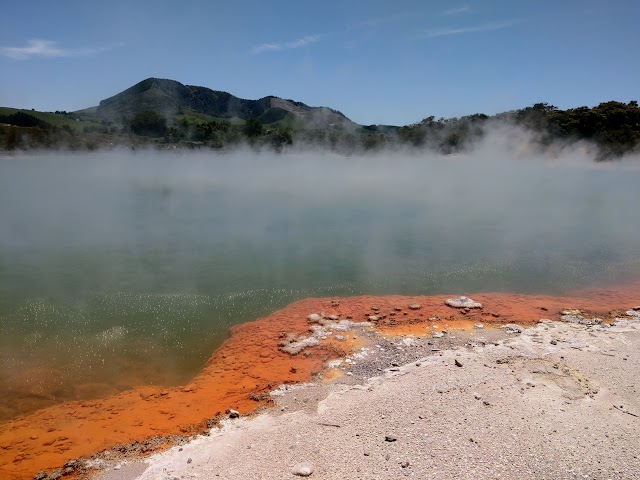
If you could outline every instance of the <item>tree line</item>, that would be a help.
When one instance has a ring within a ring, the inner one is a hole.
[[[458,118],[438,119],[431,115],[416,123],[400,127],[380,125],[372,125],[354,128],[331,125],[324,127],[291,128],[277,123],[264,124],[259,118],[254,117],[242,122],[223,120],[201,121],[186,115],[169,119],[155,111],[144,111],[123,119],[120,127],[104,122],[84,127],[81,133],[66,125],[59,127],[23,112],[0,116],[0,149],[54,148],[63,144],[79,149],[92,149],[114,144],[167,145],[223,149],[245,143],[257,148],[269,148],[278,151],[295,144],[329,149],[345,153],[400,147],[404,148],[427,149],[449,154],[467,150],[484,137],[488,129],[498,124],[516,125],[532,132],[541,148],[551,147],[557,142],[590,141],[598,150],[597,160],[616,159],[626,154],[640,151],[640,109],[636,100],[626,103],[611,101],[592,107],[581,107],[563,110],[546,103],[540,103],[521,109],[490,116],[480,113]],[[10,126],[19,127],[21,131],[11,130]]]

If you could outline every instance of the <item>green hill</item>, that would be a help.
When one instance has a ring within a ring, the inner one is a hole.
[[[356,128],[360,127],[338,111],[323,107],[311,107],[303,103],[269,96],[256,100],[243,99],[226,92],[213,90],[205,87],[185,85],[174,80],[149,78],[115,95],[101,101],[98,106],[76,112],[84,117],[121,123],[139,113],[146,111],[154,111],[164,116],[169,122],[192,117],[199,121],[226,120],[246,120],[250,118],[258,118],[264,124],[284,123],[288,126],[298,124],[300,128],[322,128],[332,125]]]
[[[0,107],[0,150],[19,150],[59,148],[78,149],[114,148],[118,146],[154,145],[160,148],[231,148],[244,143],[256,148],[271,148],[278,151],[292,144],[304,145],[311,148],[327,148],[344,153],[401,147],[431,150],[448,154],[472,149],[492,128],[506,126],[518,126],[531,134],[531,139],[541,151],[557,152],[557,147],[579,142],[593,149],[596,160],[606,160],[640,152],[640,108],[634,99],[628,102],[608,101],[593,107],[584,106],[565,110],[543,103],[490,116],[479,113],[458,118],[438,119],[431,115],[416,123],[404,126],[382,125],[358,125],[336,110],[324,107],[311,107],[301,102],[269,96],[254,100],[241,99],[229,93],[202,87],[185,85],[173,80],[149,78],[101,102],[97,106],[73,112],[60,111],[48,112]]]
[[[47,124],[59,127],[67,126],[75,130],[81,130],[85,128],[96,128],[106,124],[96,117],[92,119],[91,117],[80,115],[70,112],[44,112],[33,110],[12,108],[8,107],[0,107],[0,117],[4,117],[20,113],[25,114],[38,119]],[[0,123],[5,123],[1,121]]]

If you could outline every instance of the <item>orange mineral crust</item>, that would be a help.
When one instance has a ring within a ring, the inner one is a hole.
[[[640,283],[614,289],[577,292],[570,297],[492,293],[472,294],[472,299],[483,304],[484,308],[465,311],[446,306],[444,301],[453,296],[365,296],[340,299],[307,299],[296,302],[262,319],[234,327],[229,338],[213,354],[200,373],[184,386],[172,388],[139,387],[99,400],[62,403],[0,424],[0,479],[26,479],[41,471],[61,467],[67,460],[89,455],[122,444],[151,437],[203,431],[207,420],[230,408],[246,413],[265,403],[268,397],[264,394],[280,384],[307,381],[323,370],[325,362],[361,346],[363,339],[354,338],[357,330],[344,333],[345,340],[338,341],[332,336],[293,355],[279,350],[279,341],[299,335],[310,336],[308,316],[315,312],[359,322],[377,315],[376,328],[387,333],[416,331],[427,332],[435,324],[442,330],[447,323],[451,328],[469,326],[475,323],[520,323],[533,322],[543,318],[558,319],[560,309],[579,308],[596,315],[604,315],[615,309],[625,309],[640,304]]]
[[[49,407],[4,423],[0,425],[0,479],[26,479],[41,471],[60,467],[68,460],[108,449],[119,443],[126,443],[155,436],[196,432],[203,430],[208,419],[231,408],[243,413],[250,412],[266,402],[267,396],[262,395],[280,384],[307,381],[316,373],[322,372],[324,361],[349,352],[350,344],[317,346],[293,356],[277,349],[281,333],[308,334],[307,315],[332,303],[328,300],[307,299],[295,303],[265,318],[232,328],[230,337],[213,354],[200,373],[186,385],[174,388],[140,387],[100,400],[69,402]]]

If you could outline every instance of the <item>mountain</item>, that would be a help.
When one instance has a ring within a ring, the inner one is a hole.
[[[213,90],[205,87],[186,85],[174,80],[154,78],[149,78],[111,97],[101,101],[97,107],[78,112],[94,115],[100,119],[116,122],[121,122],[123,118],[129,119],[138,113],[145,111],[156,111],[170,120],[182,115],[204,115],[220,119],[239,119],[246,120],[253,117],[259,118],[264,124],[274,123],[288,118],[293,119],[305,127],[337,125],[359,127],[339,111],[324,107],[311,107],[303,103],[269,96],[256,100],[250,100],[239,98],[227,92]]]

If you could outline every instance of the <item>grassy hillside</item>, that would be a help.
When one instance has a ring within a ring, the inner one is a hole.
[[[60,127],[66,125],[75,130],[81,131],[86,128],[96,128],[107,125],[102,121],[96,118],[93,120],[89,117],[78,115],[72,112],[66,113],[42,112],[34,110],[20,109],[5,107],[0,107],[0,116],[10,115],[19,112],[27,114],[39,119],[53,126]]]
[[[437,151],[447,154],[471,149],[496,125],[516,125],[529,132],[533,141],[542,150],[577,142],[591,146],[599,160],[618,158],[627,154],[640,152],[640,109],[636,100],[625,104],[614,100],[594,107],[581,107],[565,110],[543,103],[521,109],[489,116],[480,113],[458,118],[440,119],[430,116],[417,123],[400,127],[385,125],[360,126],[336,110],[325,107],[311,107],[301,102],[269,96],[256,100],[241,99],[228,93],[203,87],[190,86],[171,80],[149,78],[103,101],[97,106],[73,112],[48,112],[0,107],[0,150],[51,148],[89,149],[118,146],[154,145],[160,148],[232,148],[240,144],[279,150],[294,143],[350,153],[359,150],[379,150],[383,148],[412,148]]]
[[[97,107],[76,112],[84,118],[98,120],[104,120],[123,124],[139,113],[147,111],[153,111],[165,117],[169,125],[179,122],[184,118],[195,118],[202,122],[221,121],[225,120],[237,124],[252,118],[258,118],[264,125],[281,123],[303,127],[308,125],[319,126],[327,126],[331,124],[339,124],[346,128],[356,128],[360,127],[338,111],[323,107],[311,107],[301,102],[269,96],[256,100],[243,99],[226,92],[213,90],[205,87],[185,85],[173,80],[149,78],[111,97],[101,101]],[[297,122],[292,120],[292,116],[296,118]]]

